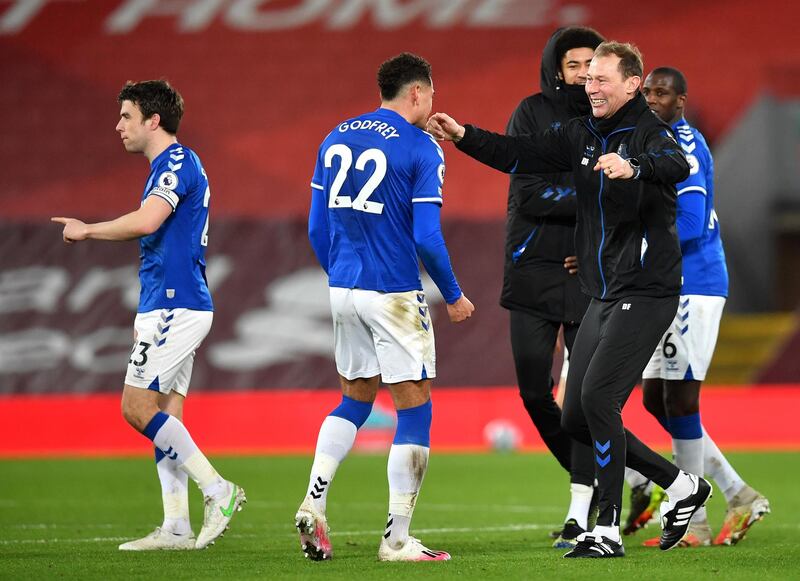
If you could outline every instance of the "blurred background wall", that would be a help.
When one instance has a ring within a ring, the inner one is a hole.
[[[404,50],[419,53],[432,62],[436,95],[433,109],[499,132],[520,99],[538,90],[540,51],[556,26],[590,24],[609,38],[636,43],[643,52],[646,71],[664,64],[682,69],[689,82],[688,118],[707,136],[717,163],[716,203],[731,272],[731,294],[709,383],[788,383],[800,381],[800,340],[795,319],[800,283],[800,53],[796,33],[800,4],[788,0],[643,3],[525,0],[0,0],[0,394],[118,391],[131,343],[133,313],[138,298],[137,245],[92,242],[66,248],[49,216],[62,215],[92,220],[111,218],[137,207],[148,169],[144,157],[125,154],[114,129],[118,116],[117,94],[125,81],[167,77],[182,93],[187,103],[179,139],[198,152],[210,177],[212,221],[208,251],[209,275],[217,309],[213,328],[196,360],[192,390],[336,387],[325,274],[316,265],[305,234],[311,174],[319,141],[340,121],[379,106],[375,73],[380,62]],[[507,179],[446,146],[444,229],[457,277],[477,308],[473,321],[456,327],[448,323],[442,301],[430,283],[437,338],[439,386],[511,386],[515,381],[507,333],[507,313],[497,305],[501,282]]]

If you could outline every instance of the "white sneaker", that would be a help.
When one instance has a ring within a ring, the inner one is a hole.
[[[431,550],[424,546],[419,540],[414,537],[409,537],[405,544],[401,547],[397,549],[392,548],[384,537],[381,542],[378,553],[378,559],[381,561],[444,561],[452,559],[448,552]]]
[[[301,548],[307,558],[317,561],[330,560],[333,554],[326,517],[318,511],[308,497],[306,497],[295,515],[295,526],[299,532]]]
[[[235,512],[242,510],[242,505],[247,501],[244,489],[231,482],[228,482],[230,492],[218,500],[212,497],[205,497],[204,523],[196,541],[195,548],[202,549],[214,543],[216,539],[223,535]]]
[[[176,550],[193,550],[195,547],[195,537],[192,533],[181,535],[165,531],[158,526],[153,532],[142,538],[124,543],[119,546],[119,550],[124,551]]]

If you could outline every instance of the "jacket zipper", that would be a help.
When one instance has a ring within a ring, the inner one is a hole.
[[[521,245],[516,248],[512,254],[512,262],[516,263],[524,252],[526,251],[527,246],[534,235],[538,229],[538,226],[536,226]]]
[[[603,289],[600,299],[605,298],[607,291],[607,286],[603,270],[602,259],[602,255],[605,239],[605,232],[604,213],[602,203],[602,196],[605,172],[600,172],[600,187],[598,193],[598,204],[600,212],[601,238],[600,244],[598,250],[598,269],[603,285]],[[636,127],[627,127],[613,131],[605,138],[601,137],[594,129],[590,119],[588,124],[591,132],[601,143],[601,155],[606,153],[607,141],[609,138],[617,133],[628,131],[632,131]]]

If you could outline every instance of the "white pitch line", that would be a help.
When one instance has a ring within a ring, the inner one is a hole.
[[[550,530],[556,528],[558,524],[511,524],[480,527],[447,527],[414,529],[415,533],[425,534],[486,533]],[[6,540],[0,539],[0,545],[29,544],[70,543],[115,542],[130,540],[130,536],[123,537],[99,537],[67,539],[63,538],[41,539],[10,539]],[[382,534],[384,530],[376,529],[370,530],[338,531],[330,533],[332,537],[377,536]],[[795,531],[800,530],[800,524],[777,523],[765,525],[772,528]],[[225,538],[268,538],[273,535],[258,534],[228,533]],[[297,534],[293,532],[280,535],[293,537]]]
[[[490,511],[520,513],[560,513],[564,511],[564,506],[553,506],[486,504],[469,504],[435,503],[426,502],[420,510],[455,511]],[[254,500],[256,501],[248,501],[248,507],[266,508],[287,507],[296,508],[296,503]],[[369,508],[385,508],[385,503],[369,502],[343,502],[336,505],[346,507]]]
[[[508,525],[481,527],[456,527],[415,529],[415,533],[426,534],[506,532],[528,530],[550,529],[558,525],[520,524],[522,525]],[[98,537],[69,539],[63,538],[41,539],[20,539],[0,540],[0,545],[25,544],[70,543],[115,542],[130,540],[131,536],[125,537]],[[379,536],[384,532],[379,529],[370,530],[340,531],[332,533],[332,537]],[[254,534],[228,533],[225,538],[261,538],[269,535]],[[281,535],[295,537],[296,532]]]
[[[0,540],[0,544],[4,545],[19,544],[38,544],[61,543],[77,543],[100,542],[106,542],[130,540],[130,537],[95,537],[91,538],[65,539],[54,538],[50,539],[20,539]]]
[[[434,528],[415,528],[413,533],[430,534],[465,533],[498,532],[506,532],[532,530],[550,530],[558,526],[557,524],[518,524],[516,525],[505,525],[481,527],[456,527]],[[382,534],[382,531],[377,530],[345,531],[332,532],[330,536],[369,536]]]
[[[27,530],[67,529],[75,528],[76,525],[72,524],[40,523],[22,523],[20,524],[15,524],[5,525],[9,528],[13,528]],[[106,529],[119,528],[120,524],[104,523],[90,523],[86,524],[81,524],[80,527],[85,528]]]

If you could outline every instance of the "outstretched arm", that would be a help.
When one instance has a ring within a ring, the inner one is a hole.
[[[88,224],[78,219],[66,217],[54,217],[50,220],[64,225],[63,236],[64,242],[69,243],[91,239],[122,241],[136,239],[151,234],[157,230],[173,211],[172,206],[165,200],[157,196],[148,196],[145,201],[139,209],[107,222],[93,223]]]
[[[558,217],[575,218],[577,206],[573,179],[570,174],[561,173],[548,175],[516,174],[510,176],[509,194],[511,198],[509,212],[513,206],[515,211],[529,219],[535,219],[547,217]],[[506,134],[513,136],[539,133],[539,125],[526,98],[515,110],[507,123]]]
[[[471,125],[462,126],[447,114],[437,112],[428,121],[427,130],[437,139],[454,141],[459,149],[482,163],[506,173],[550,173],[568,171],[572,169],[569,142],[563,127],[534,135],[507,136],[483,130]]]

